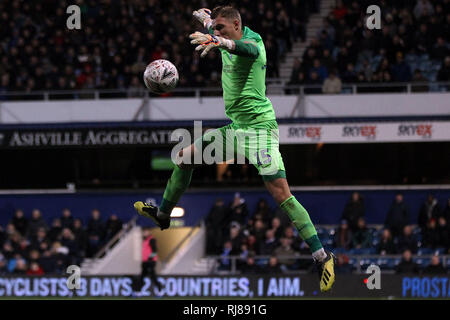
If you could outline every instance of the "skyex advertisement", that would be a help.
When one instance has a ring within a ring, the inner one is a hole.
[[[283,124],[279,126],[280,134],[280,144],[301,144],[324,143],[370,143],[427,142],[450,141],[450,121],[430,121],[418,122],[409,121],[405,122],[378,122],[358,123],[360,122],[329,124],[331,123],[303,124]]]
[[[140,296],[160,298],[237,298],[241,299],[252,298],[329,298],[333,297],[354,298],[395,298],[450,299],[450,277],[446,275],[432,275],[428,276],[406,275],[363,274],[359,275],[348,274],[338,275],[334,287],[331,292],[321,293],[318,286],[318,278],[315,273],[295,276],[278,275],[198,276],[163,276],[158,278],[162,289],[151,283],[150,279],[146,277],[140,292]],[[69,289],[66,277],[47,277],[0,277],[0,296],[13,298],[26,297],[129,297],[137,290],[135,284],[136,278],[129,276],[118,277],[112,276],[99,277],[93,276],[79,277],[79,289]]]

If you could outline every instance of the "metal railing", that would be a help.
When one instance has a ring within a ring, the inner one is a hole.
[[[208,258],[210,264],[208,266],[209,274],[214,274],[218,272],[226,274],[240,274],[241,272],[237,266],[239,260],[245,265],[245,259],[244,261],[240,255],[226,256],[226,257],[218,255],[209,255],[205,257]],[[402,255],[355,255],[345,254],[351,260],[356,260],[350,266],[354,269],[353,273],[360,274],[365,273],[363,266],[365,265],[364,260],[378,260],[395,259],[399,261],[402,259]],[[303,255],[299,254],[292,256],[278,256],[279,259],[286,260],[295,260],[293,261],[304,260],[312,262],[312,255]],[[310,272],[310,267],[308,268],[295,270],[285,269],[283,272],[287,274],[308,273]],[[450,255],[439,255],[443,267],[446,268],[450,265]],[[264,260],[268,261],[271,256],[269,255],[257,255],[253,257],[257,266],[259,261]],[[418,259],[430,259],[434,256],[431,253],[426,255],[412,255],[412,260],[414,261]],[[225,259],[230,261],[230,269],[219,269],[220,261]],[[396,269],[385,269],[381,268],[381,273],[394,273]],[[377,265],[379,264],[375,263],[373,264]]]
[[[137,216],[134,216],[128,223],[124,224],[123,223],[122,229],[111,238],[94,256],[93,259],[98,259],[103,257],[124,237],[136,226]]]
[[[7,91],[0,92],[0,102],[11,101],[46,101],[69,100],[93,100],[127,98],[159,97],[156,95],[152,95],[149,91],[143,88],[115,89],[83,89],[73,90]],[[450,92],[450,82],[396,82],[392,83],[343,83],[341,94],[382,93],[401,93],[430,92]],[[280,79],[267,79],[266,83],[268,94],[292,95],[323,94],[322,89],[323,85],[291,85],[287,81]],[[168,97],[195,97],[222,96],[222,87],[178,87],[166,95]]]

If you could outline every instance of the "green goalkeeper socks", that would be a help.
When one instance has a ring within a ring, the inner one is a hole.
[[[321,243],[317,235],[317,232],[310,218],[308,213],[304,207],[298,202],[294,196],[292,196],[279,205],[288,215],[297,229],[300,236],[308,245],[312,253],[323,248]]]
[[[170,214],[176,205],[183,194],[189,186],[192,177],[193,169],[184,170],[179,168],[180,167],[175,167],[172,173],[171,177],[168,181],[165,191],[163,195],[163,199],[160,207],[160,211],[166,214]]]

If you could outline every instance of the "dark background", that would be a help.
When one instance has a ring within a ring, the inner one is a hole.
[[[325,144],[321,145],[281,145],[280,149],[285,165],[290,185],[352,185],[361,184],[368,185],[391,184],[443,184],[450,183],[450,142],[428,142],[422,143]],[[171,170],[160,171],[152,169],[151,162],[153,156],[170,155],[171,147],[123,147],[72,148],[11,150],[2,150],[0,154],[1,171],[0,188],[65,188],[67,182],[75,183],[77,189],[90,188],[164,188]],[[229,165],[231,176],[218,183],[216,179],[216,165],[200,167],[194,171],[192,186],[204,187],[221,185],[225,186],[237,183],[242,187],[263,185],[254,166]]]

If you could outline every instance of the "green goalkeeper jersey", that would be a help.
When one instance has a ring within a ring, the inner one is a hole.
[[[277,119],[271,101],[265,96],[266,90],[265,82],[266,72],[266,54],[264,44],[260,35],[247,27],[244,27],[242,40],[235,40],[236,45],[236,49],[232,54],[224,49],[220,49],[222,56],[222,80],[223,96],[225,104],[225,113],[235,124],[253,124]]]

